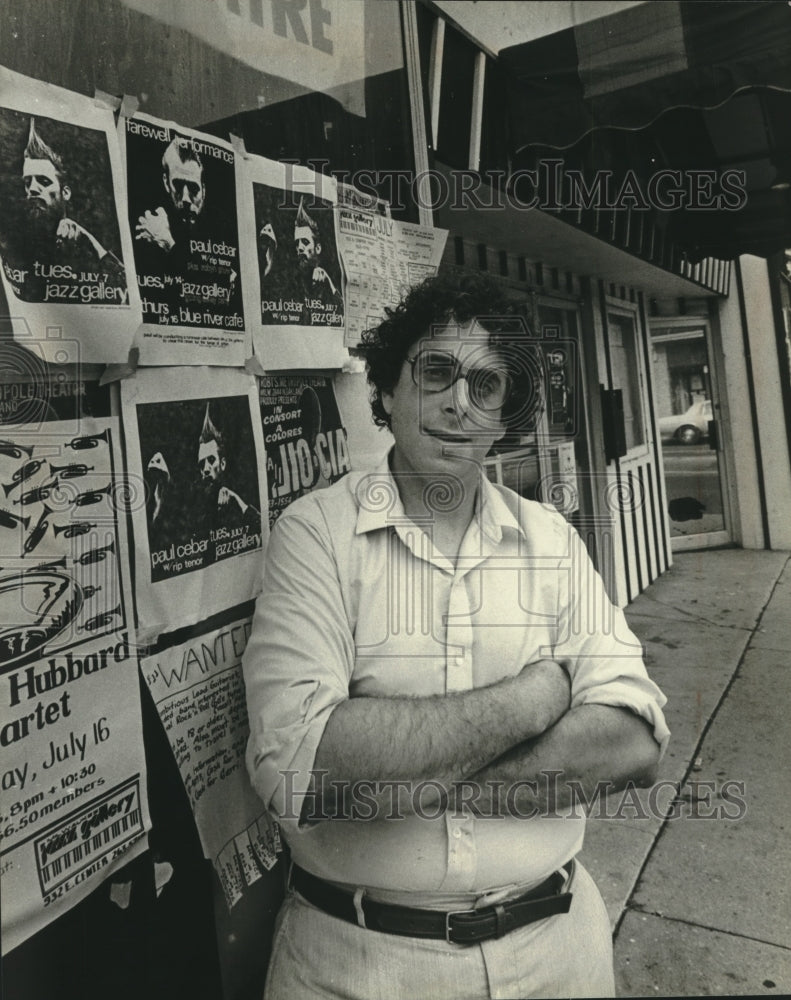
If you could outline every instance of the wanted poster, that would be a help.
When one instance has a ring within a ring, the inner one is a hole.
[[[246,255],[248,271],[244,272],[247,316],[253,317],[253,349],[265,370],[340,367],[348,356],[343,346],[344,305],[341,268],[337,247],[333,206],[337,199],[335,180],[295,164],[283,164],[246,153],[239,153],[240,228],[254,226],[254,232],[247,234],[256,247],[256,255]]]
[[[304,373],[261,377],[258,381],[261,418],[267,458],[267,479],[269,491],[269,521],[270,529],[284,509],[301,495],[329,486],[351,470],[346,431],[342,423],[330,376]]]
[[[222,140],[143,115],[120,116],[119,133],[127,180],[129,228],[133,238],[135,267],[142,304],[144,326],[136,342],[143,365],[202,364],[242,366],[251,352],[247,349],[236,203],[235,155],[233,148]]]
[[[140,660],[141,668],[174,754],[191,805],[205,856],[213,862],[224,891],[229,910],[241,897],[246,887],[259,879],[263,871],[274,867],[280,847],[278,825],[268,817],[261,801],[251,787],[245,766],[245,753],[249,731],[241,659],[251,628],[251,618],[246,618]]]
[[[141,321],[141,305],[134,276],[130,235],[126,221],[123,178],[112,111],[90,99],[0,68],[0,276],[9,305],[15,338],[41,336],[46,329],[60,328],[66,338],[79,341],[79,363],[126,363],[133,336]],[[42,338],[46,361],[58,362],[64,355],[55,338]]]
[[[136,592],[140,632],[147,640],[253,598],[258,592],[265,545],[268,535],[265,457],[254,377],[240,371],[204,368],[138,370],[136,376],[122,383],[122,409],[127,436],[127,458],[130,470],[145,484],[145,502],[133,511]]]
[[[346,276],[346,320],[345,343],[348,348],[359,344],[362,332],[383,319],[385,306],[396,306],[407,290],[424,279],[437,273],[449,231],[395,220],[361,206],[345,204],[337,207],[338,229],[338,244]]]
[[[121,474],[117,419],[82,418],[77,428],[71,420],[34,425],[4,425],[0,430],[0,744],[2,748],[2,803],[0,810],[3,950],[11,950],[82,899],[105,878],[145,850],[148,820],[136,651],[127,564],[126,509],[136,502],[135,490]]]

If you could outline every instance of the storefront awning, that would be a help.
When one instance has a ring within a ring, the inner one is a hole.
[[[791,10],[784,1],[696,3],[666,0],[633,7],[526,43],[500,50],[499,63],[508,76],[510,146],[514,161],[524,166],[539,158],[557,156],[589,173],[605,169],[633,169],[644,180],[657,169],[743,171],[747,202],[739,211],[677,213],[672,220],[672,236],[695,260],[707,255],[726,258],[742,253],[770,254],[791,244]]]

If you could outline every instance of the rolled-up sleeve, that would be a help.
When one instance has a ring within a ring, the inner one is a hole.
[[[275,526],[268,545],[262,592],[257,600],[250,638],[243,659],[250,729],[246,761],[253,786],[275,817],[291,832],[297,832],[298,820],[313,768],[316,752],[332,708],[348,697],[353,658],[353,642],[331,544],[314,509],[315,521],[286,512]]]
[[[553,656],[569,670],[572,681],[572,708],[588,704],[598,704],[629,709],[647,721],[663,755],[671,735],[662,710],[668,699],[650,678],[644,665],[642,645],[628,625],[621,609],[612,604],[579,536],[569,527],[569,557],[561,566],[558,590],[558,637]]]

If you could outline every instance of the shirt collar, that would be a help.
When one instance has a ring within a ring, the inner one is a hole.
[[[373,471],[361,476],[355,488],[355,495],[358,507],[356,534],[361,534],[386,527],[395,523],[403,523],[409,520],[406,516],[397,486],[389,466],[389,451]]]
[[[389,452],[383,458],[373,472],[363,475],[358,482],[355,490],[358,507],[356,534],[361,534],[395,524],[412,523],[405,513],[400,495],[389,465]],[[486,477],[482,475],[474,515],[478,520],[481,532],[497,544],[502,540],[502,528],[511,528],[524,535],[522,527],[499,491]]]

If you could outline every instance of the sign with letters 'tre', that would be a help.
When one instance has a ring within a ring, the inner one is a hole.
[[[313,0],[300,4],[287,0],[191,0],[187,2],[163,3],[159,0],[124,0],[126,6],[186,31],[260,71],[318,91],[326,92],[330,89],[364,79],[364,5],[343,0]]]

